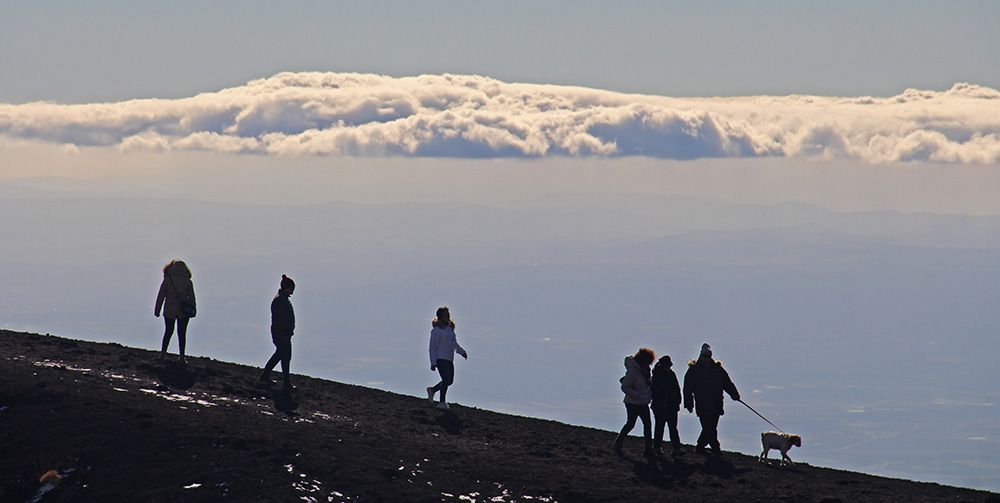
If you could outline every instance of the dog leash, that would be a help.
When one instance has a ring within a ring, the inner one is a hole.
[[[762,419],[782,433],[786,433],[782,429],[766,418],[754,409],[748,404],[740,400],[736,400],[745,406]]]

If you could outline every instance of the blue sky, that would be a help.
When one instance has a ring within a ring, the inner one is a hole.
[[[951,2],[614,2],[290,2],[95,2],[5,2],[0,20],[0,102],[19,103],[35,100],[66,102],[112,101],[138,97],[182,97],[235,85],[284,70],[381,73],[395,76],[444,73],[483,74],[506,81],[575,85],[670,96],[700,96],[761,94],[894,95],[906,88],[945,89],[960,81],[1000,88],[1000,29],[1000,3],[981,1]]]

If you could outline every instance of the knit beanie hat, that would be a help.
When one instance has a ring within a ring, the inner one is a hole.
[[[295,288],[295,282],[290,278],[283,274],[282,275],[280,286],[281,289],[290,288]]]
[[[700,356],[703,357],[712,357],[712,351],[711,347],[708,343],[704,343],[701,347]]]

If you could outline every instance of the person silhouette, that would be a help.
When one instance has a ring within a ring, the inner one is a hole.
[[[677,377],[672,369],[672,361],[669,355],[664,355],[658,360],[651,373],[652,411],[655,417],[654,426],[654,450],[658,456],[663,454],[661,448],[663,437],[664,427],[667,426],[672,449],[672,455],[676,456],[682,454],[682,448],[677,427],[679,410],[682,399],[681,392]]]
[[[701,424],[702,430],[696,445],[696,452],[702,454],[706,453],[705,446],[711,446],[713,456],[721,453],[717,430],[720,417],[724,415],[723,400],[723,390],[735,401],[740,400],[740,394],[721,363],[712,359],[712,349],[708,343],[703,343],[698,360],[690,360],[685,374],[683,391],[685,408],[690,413],[695,410]]]
[[[272,300],[270,309],[272,319],[270,328],[272,340],[275,347],[275,351],[266,364],[259,379],[263,385],[268,386],[274,384],[269,375],[280,360],[283,379],[283,390],[292,392],[295,388],[290,381],[290,361],[292,353],[291,341],[295,327],[295,314],[290,299],[295,290],[295,282],[290,278],[282,274],[279,291]]]
[[[442,306],[436,310],[436,317],[432,322],[432,329],[430,335],[429,347],[430,369],[439,372],[440,380],[436,385],[426,388],[429,403],[434,404],[434,394],[440,392],[440,399],[436,406],[440,409],[449,409],[446,399],[447,389],[453,384],[455,373],[453,360],[456,352],[468,360],[468,352],[458,344],[455,332],[455,323],[450,317],[450,309],[446,306]]]
[[[185,351],[186,347],[186,334],[190,319],[196,315],[195,307],[196,303],[191,271],[184,261],[175,259],[166,264],[163,268],[163,279],[159,288],[154,307],[154,316],[159,318],[162,310],[165,326],[161,345],[160,360],[165,359],[170,340],[176,323],[179,348],[179,363],[186,363]]]
[[[649,458],[653,457],[651,433],[651,423],[649,406],[652,396],[650,386],[651,371],[650,367],[655,359],[655,353],[650,349],[641,347],[635,355],[625,357],[624,363],[627,373],[620,379],[621,389],[625,394],[623,401],[626,409],[627,419],[612,447],[613,451],[620,455],[622,451],[624,440],[634,427],[637,419],[641,419],[643,426],[643,434],[645,446],[644,455]]]

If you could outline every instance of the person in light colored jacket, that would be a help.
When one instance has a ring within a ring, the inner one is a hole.
[[[649,407],[652,397],[650,385],[651,372],[650,367],[655,359],[655,353],[650,349],[641,347],[635,355],[626,357],[624,363],[626,370],[625,376],[620,379],[621,385],[621,390],[625,393],[624,402],[626,408],[627,420],[620,432],[613,445],[613,449],[617,454],[621,454],[624,441],[635,425],[637,419],[641,419],[643,426],[643,432],[645,447],[644,453],[646,457],[654,456],[652,444],[650,411]]]
[[[463,358],[468,359],[468,352],[458,344],[455,332],[455,323],[450,317],[449,307],[443,306],[437,310],[436,317],[432,322],[429,345],[430,371],[438,371],[440,376],[440,382],[433,386],[426,388],[428,399],[431,404],[435,404],[434,397],[435,393],[440,392],[440,399],[436,406],[440,409],[448,409],[449,407],[446,401],[447,388],[454,383],[454,355],[457,351]]]
[[[184,261],[174,259],[163,267],[163,279],[159,288],[154,307],[154,316],[159,318],[162,310],[165,326],[159,358],[164,360],[176,323],[179,347],[180,362],[185,364],[186,333],[190,318],[181,308],[181,301],[184,300],[192,304],[196,303],[191,271]]]

